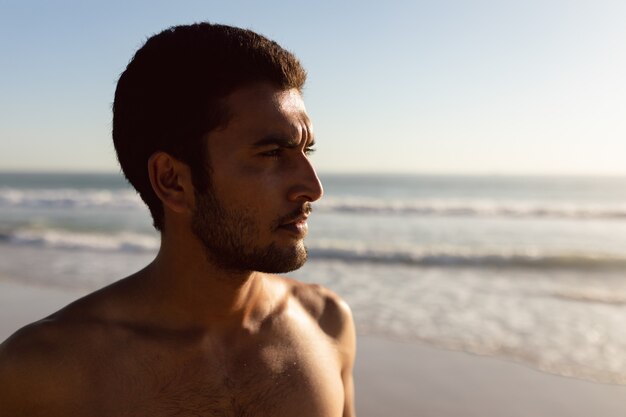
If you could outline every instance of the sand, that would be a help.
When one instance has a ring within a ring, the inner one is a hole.
[[[372,337],[359,337],[358,360],[355,373],[357,404],[360,417],[390,416],[399,417],[455,416],[538,417],[589,417],[594,416],[611,417],[626,417],[626,386],[607,385],[546,374],[516,363],[490,357],[481,357],[461,352],[449,351],[416,344],[395,342]]]
[[[579,416],[626,417],[626,386],[605,385],[546,374],[505,360],[439,349],[414,343],[405,343],[360,335],[355,376],[357,409],[359,417],[429,417],[469,417],[474,416],[519,417],[523,416],[542,417]],[[0,279],[0,341],[4,339],[21,326],[46,316],[86,292],[68,291],[24,285]]]

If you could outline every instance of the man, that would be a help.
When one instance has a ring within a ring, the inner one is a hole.
[[[161,248],[154,261],[143,270],[79,300],[47,318],[21,329],[0,347],[0,416],[319,416],[354,416],[352,370],[355,352],[355,334],[349,307],[330,291],[271,274],[297,270],[306,261],[305,236],[312,202],[322,197],[322,187],[308,157],[315,142],[300,93],[307,76],[295,57],[277,44],[253,32],[232,27],[204,23],[174,27],[150,38],[134,57],[118,82],[113,109],[113,140],[123,172],[148,205],[156,228],[161,231]]]

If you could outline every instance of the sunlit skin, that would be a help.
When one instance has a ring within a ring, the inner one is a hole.
[[[0,402],[3,416],[300,416],[332,417],[354,416],[352,374],[355,351],[355,334],[349,307],[328,289],[257,271],[242,263],[238,268],[214,255],[193,231],[192,223],[197,205],[189,167],[164,152],[153,154],[148,165],[152,185],[165,208],[165,224],[160,251],[154,261],[141,271],[81,299],[45,319],[25,327],[0,346]],[[283,91],[265,83],[238,89],[225,100],[232,116],[226,126],[209,133],[206,137],[213,191],[224,211],[233,215],[224,221],[234,227],[237,219],[246,219],[242,244],[259,252],[269,247],[287,260],[301,258],[293,267],[304,262],[307,206],[322,196],[322,187],[309,158],[314,136],[299,91]]]

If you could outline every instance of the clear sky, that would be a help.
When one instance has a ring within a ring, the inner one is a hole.
[[[172,25],[205,20],[250,28],[274,39],[297,54],[310,74],[304,97],[319,141],[314,161],[321,172],[381,172],[535,174],[626,174],[626,1],[587,0],[329,1],[199,1],[68,1],[0,0],[0,170],[118,171],[110,136],[111,104],[116,81],[136,49],[152,34]]]

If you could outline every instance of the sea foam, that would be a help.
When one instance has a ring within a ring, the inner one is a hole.
[[[29,208],[94,208],[98,207],[115,209],[116,208],[125,209],[143,207],[143,203],[139,197],[134,191],[127,189],[116,190],[104,189],[20,189],[3,187],[5,188],[0,188],[0,207]]]
[[[393,215],[475,217],[540,218],[597,219],[626,219],[626,203],[608,204],[593,204],[553,202],[531,202],[476,199],[449,200],[443,199],[385,199],[361,197],[330,197],[324,198],[313,205],[316,210],[324,212],[346,213],[353,215]],[[0,190],[0,207],[25,208],[69,208],[143,209],[144,205],[137,193],[131,189],[23,189],[3,187]]]
[[[156,251],[159,246],[159,240],[157,236],[144,234],[124,232],[115,234],[89,233],[77,233],[64,230],[48,229],[19,229],[14,231],[0,232],[0,240],[14,245],[21,245],[34,246],[58,249],[91,251],[146,252]]]
[[[506,249],[490,248],[472,249],[450,246],[393,246],[382,243],[378,245],[360,242],[317,240],[311,239],[306,243],[310,259],[333,260],[351,263],[366,263],[432,267],[525,268],[553,269],[558,268],[589,269],[626,269],[626,255],[621,254],[597,252],[580,252],[569,250],[526,249]],[[41,247],[56,249],[102,252],[157,252],[160,242],[158,234],[124,232],[114,233],[78,233],[60,229],[20,228],[9,231],[0,231],[0,241],[11,245]]]
[[[315,204],[317,209],[324,211],[358,214],[371,214],[433,216],[478,217],[502,217],[521,218],[536,217],[584,219],[600,218],[617,219],[626,218],[626,204],[596,204],[566,203],[534,202],[506,201],[473,199],[461,200],[428,199],[412,200],[391,199],[389,200],[359,197],[349,198],[351,197],[336,198],[328,197]]]

